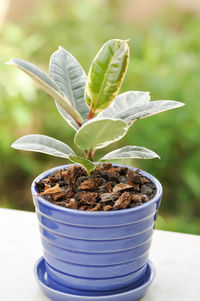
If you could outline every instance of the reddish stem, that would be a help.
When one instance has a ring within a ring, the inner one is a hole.
[[[81,127],[82,124],[80,122],[76,121],[79,127]]]
[[[88,119],[89,120],[93,118],[94,117],[94,113],[91,109],[89,112]]]

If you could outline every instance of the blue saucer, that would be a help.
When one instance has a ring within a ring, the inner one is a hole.
[[[144,276],[136,283],[125,288],[116,291],[110,291],[106,293],[104,292],[94,292],[80,291],[69,288],[67,292],[62,292],[62,286],[60,291],[54,289],[49,286],[46,273],[45,261],[42,256],[35,264],[34,269],[35,277],[44,294],[49,298],[54,301],[97,301],[136,301],[144,296],[148,288],[154,279],[156,273],[155,268],[152,262],[148,261],[146,272]]]

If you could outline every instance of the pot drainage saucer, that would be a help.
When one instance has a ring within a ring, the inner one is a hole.
[[[154,279],[156,271],[154,266],[152,262],[148,261],[145,275],[136,283],[132,284],[125,288],[116,291],[100,292],[92,292],[77,290],[69,288],[68,287],[67,291],[65,286],[65,292],[62,291],[62,287],[58,290],[51,288],[48,282],[46,272],[45,261],[42,256],[35,264],[34,269],[35,277],[44,294],[53,301],[113,301],[136,301],[144,296],[148,288]]]

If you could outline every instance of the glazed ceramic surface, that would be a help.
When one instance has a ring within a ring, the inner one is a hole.
[[[138,281],[144,274],[146,270],[147,266],[147,265],[144,266],[138,270],[133,273],[126,275],[118,277],[106,278],[98,278],[99,276],[100,275],[96,274],[96,278],[87,278],[71,276],[71,275],[57,271],[46,263],[46,269],[48,277],[49,282],[53,288],[58,289],[57,284],[58,282],[62,285],[67,287],[69,282],[71,287],[72,288],[77,289],[78,286],[79,290],[88,291],[99,291],[104,290],[102,291],[113,290],[118,289],[131,284],[134,282]]]
[[[70,165],[64,165],[50,170],[42,174],[36,178],[32,185],[32,192],[38,218],[45,260],[48,265],[47,272],[51,282],[55,280],[56,284],[66,285],[74,289],[80,289],[78,282],[73,280],[78,276],[82,282],[81,289],[91,290],[96,279],[101,280],[101,285],[94,286],[94,290],[98,289],[103,291],[115,289],[118,283],[120,287],[129,285],[131,280],[134,282],[142,277],[148,261],[148,255],[156,217],[162,194],[162,189],[161,185],[157,179],[151,175],[143,171],[139,172],[144,176],[148,178],[156,187],[156,194],[153,199],[142,205],[137,207],[115,211],[99,212],[92,212],[70,209],[55,205],[38,196],[35,184],[55,171],[59,169],[67,168]],[[116,279],[121,277],[121,285]]]
[[[156,273],[154,265],[150,261],[147,263],[147,267],[145,272],[142,278],[137,282],[133,285],[131,285],[123,289],[115,291],[110,291],[109,293],[101,292],[85,292],[65,287],[64,288],[61,284],[58,291],[52,288],[47,279],[45,260],[42,256],[36,263],[34,269],[36,279],[43,292],[48,297],[53,301],[113,301],[137,301],[143,297],[155,277],[155,273]]]

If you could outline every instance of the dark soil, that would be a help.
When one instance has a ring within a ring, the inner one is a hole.
[[[68,208],[90,211],[103,211],[116,210],[135,207],[147,202],[152,199],[156,192],[155,186],[146,178],[139,174],[139,170],[134,171],[125,167],[114,166],[111,164],[101,164],[89,177],[86,172],[81,166],[73,165],[66,169],[59,170],[53,173],[48,177],[36,184],[39,196],[41,196],[52,203]]]

